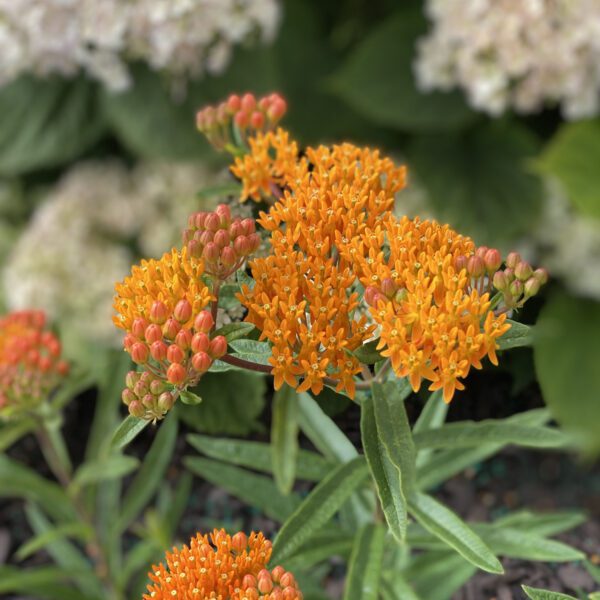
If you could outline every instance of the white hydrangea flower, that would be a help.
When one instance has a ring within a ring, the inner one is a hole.
[[[228,64],[234,46],[256,36],[266,43],[273,39],[280,21],[280,8],[278,0],[0,0],[0,85],[4,85],[23,73],[31,73],[42,76],[53,74],[71,76],[82,70],[102,82],[113,91],[122,91],[131,83],[126,61],[133,60],[144,61],[154,69],[168,72],[176,76],[199,76],[206,70],[212,73],[221,73]]]
[[[541,109],[546,104],[560,104],[566,119],[577,119],[596,115],[600,109],[600,0],[427,0],[426,11],[433,24],[431,32],[419,41],[415,70],[419,87],[424,91],[463,88],[472,107],[498,116],[510,107],[521,113],[530,113]]]
[[[203,207],[197,196],[197,191],[215,181],[215,176],[201,166],[188,164],[149,163],[142,164],[130,171],[118,161],[99,161],[79,164],[72,168],[42,201],[8,258],[3,275],[4,296],[9,309],[38,308],[45,310],[51,318],[66,324],[69,329],[97,342],[118,345],[122,336],[111,323],[114,284],[128,274],[132,264],[138,260],[137,253],[147,257],[158,257],[174,245],[178,245],[189,214]]]

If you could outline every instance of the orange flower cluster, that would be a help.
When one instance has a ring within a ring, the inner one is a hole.
[[[61,359],[61,345],[53,333],[46,329],[45,314],[40,311],[31,310],[14,312],[0,319],[0,414],[5,417],[13,416],[21,411],[34,409],[58,384],[68,371],[68,364]]]
[[[369,227],[375,226],[393,205],[395,193],[405,185],[405,170],[394,166],[391,160],[379,156],[378,152],[345,144],[340,146],[309,148],[305,156],[288,169],[282,196],[267,214],[261,213],[260,224],[272,233],[270,240],[272,251],[269,256],[253,260],[250,265],[255,284],[253,288],[244,285],[239,299],[248,309],[247,319],[261,331],[261,339],[268,339],[274,348],[270,360],[277,390],[284,382],[300,391],[311,389],[313,393],[320,393],[327,378],[353,397],[355,390],[354,375],[360,371],[360,363],[352,354],[372,333],[374,326],[369,326],[365,315],[357,315],[359,296],[353,260],[343,257],[342,249]]]
[[[209,337],[215,323],[210,312],[203,310],[213,297],[203,281],[203,262],[188,255],[188,250],[185,246],[180,252],[174,249],[167,253],[159,260],[143,260],[140,266],[133,267],[131,276],[115,286],[117,294],[113,305],[118,314],[113,319],[117,326],[127,331],[123,345],[135,363],[143,366],[145,374],[130,372],[122,398],[132,415],[149,419],[160,419],[170,409],[178,394],[188,386],[195,385],[216,359],[226,354],[227,342],[223,336]]]
[[[497,316],[492,312],[489,292],[483,292],[479,282],[488,268],[487,276],[489,281],[500,263],[495,251],[477,252],[472,239],[458,234],[448,226],[429,221],[411,220],[405,217],[399,220],[390,215],[378,227],[366,230],[348,246],[342,249],[342,255],[348,260],[354,260],[361,270],[360,280],[365,288],[365,298],[371,306],[372,317],[380,328],[379,348],[384,356],[389,357],[396,375],[408,378],[414,390],[418,390],[423,379],[431,381],[430,390],[443,389],[444,401],[449,402],[457,389],[464,389],[461,379],[466,377],[471,367],[481,368],[481,360],[487,355],[493,364],[497,364],[497,339],[509,329],[505,313]],[[478,260],[482,255],[490,257],[487,268],[484,259]]]
[[[184,600],[202,599],[229,600],[302,600],[302,595],[292,574],[279,566],[269,571],[266,567],[271,555],[271,542],[265,539],[262,533],[252,533],[247,537],[242,531],[230,537],[224,530],[215,530],[209,536],[198,534],[190,540],[190,544],[166,553],[166,565],[153,566],[149,576],[153,583],[148,585],[148,592],[143,596],[144,600],[170,600],[177,598]]]
[[[250,152],[236,158],[234,163],[230,168],[233,174],[242,181],[243,187],[240,201],[244,202],[249,198],[257,202],[280,195],[280,188],[285,186],[295,170],[298,158],[298,146],[296,142],[290,139],[288,132],[279,128],[274,132],[260,133],[249,139]]]

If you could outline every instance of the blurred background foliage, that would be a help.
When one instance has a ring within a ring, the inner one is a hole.
[[[545,398],[557,420],[585,436],[587,450],[600,450],[598,361],[600,353],[600,118],[566,121],[551,102],[525,117],[509,110],[496,117],[474,110],[461,90],[422,92],[417,84],[414,67],[418,41],[431,27],[421,1],[367,0],[282,0],[280,25],[271,43],[238,43],[226,68],[219,74],[178,81],[140,61],[129,65],[131,84],[123,91],[114,91],[81,72],[70,77],[22,75],[0,88],[0,255],[3,272],[2,304],[9,309],[32,303],[49,311],[66,334],[67,353],[93,361],[97,348],[117,345],[109,318],[112,281],[121,278],[134,260],[166,251],[184,222],[180,205],[192,210],[207,201],[194,196],[200,188],[230,179],[193,125],[197,108],[236,92],[264,93],[277,90],[287,98],[290,108],[284,124],[303,145],[346,140],[378,147],[409,166],[409,187],[397,198],[398,211],[443,219],[481,244],[520,250],[526,258],[551,270],[552,285],[525,318],[532,322],[541,312],[534,340],[535,367]],[[211,402],[183,417],[205,431],[244,434],[260,426],[256,419],[263,407],[263,380],[238,381],[230,376],[231,390],[244,386],[250,399],[242,406],[207,376],[203,395],[219,395],[221,416],[209,413]],[[51,218],[51,203],[82,214],[80,219]],[[61,275],[46,276],[53,268],[41,259],[46,255],[61,264]],[[92,282],[103,281],[102,293],[85,295]],[[516,376],[523,371],[523,364],[512,367]],[[227,419],[230,408],[238,418]],[[531,367],[531,354],[522,359]],[[64,196],[78,197],[69,204]],[[122,227],[125,214],[131,223]]]

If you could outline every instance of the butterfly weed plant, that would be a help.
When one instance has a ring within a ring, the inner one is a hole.
[[[14,313],[0,321],[0,416],[5,422],[4,445],[33,430],[57,482],[45,479],[5,456],[0,461],[1,496],[25,496],[27,517],[36,536],[19,550],[21,558],[45,547],[57,566],[26,569],[1,568],[0,591],[31,592],[45,598],[216,598],[292,600],[323,595],[320,585],[334,556],[345,563],[344,599],[446,600],[478,570],[502,574],[501,556],[553,562],[584,560],[582,552],[549,538],[582,522],[582,514],[514,512],[491,523],[467,523],[431,494],[446,479],[510,445],[559,449],[570,445],[567,436],[550,424],[546,409],[529,410],[505,419],[444,423],[449,402],[459,402],[471,370],[497,364],[506,350],[530,344],[531,329],[517,321],[521,308],[547,281],[546,271],[532,267],[514,251],[505,256],[438,222],[400,216],[407,169],[375,149],[349,144],[302,148],[280,124],[287,102],[276,93],[259,99],[248,93],[200,110],[196,125],[218,151],[229,153],[236,184],[214,211],[190,214],[180,244],[158,259],[142,260],[116,288],[114,325],[123,331],[124,358],[115,362],[101,391],[84,462],[74,471],[60,430],[61,408],[78,388],[60,355],[60,345],[37,312]],[[186,440],[197,452],[183,458],[188,472],[172,490],[161,481],[176,444],[178,404],[200,404],[203,377],[210,372],[224,378],[237,370],[261,373],[273,381],[271,443],[190,434]],[[218,528],[168,552],[190,490],[190,474],[203,478],[261,510],[281,526],[272,543],[259,533],[229,535]],[[328,388],[347,397],[359,407],[361,443],[359,449],[321,408]],[[123,450],[149,423],[158,431],[141,463]],[[408,396],[429,391],[418,419],[411,424],[404,406]],[[218,316],[225,300],[237,302],[242,319],[220,326]],[[115,385],[130,415],[107,437],[105,424],[115,425]],[[525,588],[530,598],[554,598],[551,592]],[[298,494],[296,481],[312,482],[307,496]],[[315,449],[299,449],[300,431]],[[122,478],[138,470],[123,494]],[[134,532],[136,544],[122,542]]]

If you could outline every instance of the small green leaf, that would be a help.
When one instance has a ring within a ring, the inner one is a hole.
[[[506,322],[510,324],[511,328],[497,340],[499,348],[499,350],[507,350],[513,348],[531,346],[533,342],[533,335],[532,337],[533,327],[508,319]]]
[[[83,463],[78,469],[74,476],[73,485],[79,487],[105,480],[121,478],[133,471],[139,466],[139,460],[135,457],[120,455],[112,455],[98,460]]]
[[[280,492],[270,478],[252,473],[246,470],[212,460],[187,456],[184,460],[184,465],[195,474],[201,477],[263,512],[267,516],[279,522],[285,521],[300,504],[300,497],[292,493],[285,496]]]
[[[586,514],[576,511],[564,511],[544,513],[533,513],[527,510],[523,510],[508,514],[494,521],[493,527],[500,529],[504,527],[514,528],[523,531],[540,536],[549,536],[558,534],[574,528],[578,526],[586,521]]]
[[[237,465],[268,473],[273,473],[272,453],[271,444],[252,441],[211,437],[197,434],[191,434],[187,436],[188,442],[198,450],[210,457]],[[318,454],[301,448],[298,452],[296,467],[296,475],[298,479],[312,481],[319,481],[335,468],[335,464],[326,460]]]
[[[121,450],[133,440],[148,425],[150,421],[129,415],[121,423],[113,435],[111,443],[111,448],[114,450]]]
[[[213,337],[220,335],[225,337],[228,343],[246,337],[249,333],[255,329],[255,326],[251,323],[238,322],[227,324],[216,330],[212,336]]]
[[[348,462],[340,465],[317,486],[284,524],[274,542],[272,559],[274,563],[281,562],[290,556],[330,519],[364,480],[369,472],[363,457],[358,457]]]
[[[522,584],[522,588],[529,599],[534,600],[578,600],[572,596],[556,592],[554,592],[537,588],[533,588]]]
[[[361,404],[361,435],[363,448],[377,491],[380,504],[391,532],[398,542],[403,542],[406,536],[407,518],[406,500],[401,488],[401,474],[398,468],[391,463],[388,455],[378,435],[372,398],[366,398]]]
[[[16,550],[15,556],[19,562],[23,560],[42,549],[55,540],[67,537],[75,537],[81,540],[86,541],[90,539],[93,534],[93,530],[87,524],[75,522],[73,523],[67,523],[59,525],[31,538]]]
[[[367,364],[375,364],[383,358],[379,352],[376,348],[379,343],[379,340],[375,340],[364,344],[351,353],[362,363]]]
[[[210,199],[216,196],[223,197],[230,197],[232,196],[237,197],[241,194],[242,186],[236,182],[226,182],[206,187],[197,192],[197,198],[203,200]]]
[[[233,356],[254,362],[260,364],[267,365],[269,364],[268,360],[272,354],[270,343],[251,340],[240,339],[242,340],[234,340],[229,344],[234,351]]]
[[[408,499],[409,512],[423,527],[438,537],[455,550],[468,561],[482,570],[492,573],[504,573],[502,566],[496,557],[476,533],[452,511],[429,495],[417,492]]]
[[[419,449],[428,448],[456,448],[476,446],[487,443],[493,443],[505,445],[510,444],[535,448],[560,448],[568,446],[570,438],[558,429],[548,427],[519,425],[503,421],[489,420],[476,422],[457,422],[448,424],[436,429],[418,432],[414,436],[414,442]]]
[[[202,402],[202,398],[196,394],[188,390],[184,390],[179,393],[179,397],[182,402],[187,405],[194,406],[198,405]]]
[[[276,484],[280,491],[286,495],[291,491],[295,478],[295,472],[298,450],[298,397],[294,389],[284,383],[282,388],[275,393],[273,399],[271,439],[273,471]]]
[[[348,566],[348,574],[345,585],[343,600],[377,600],[383,560],[384,548],[385,529],[380,525],[366,524],[357,534]]]

